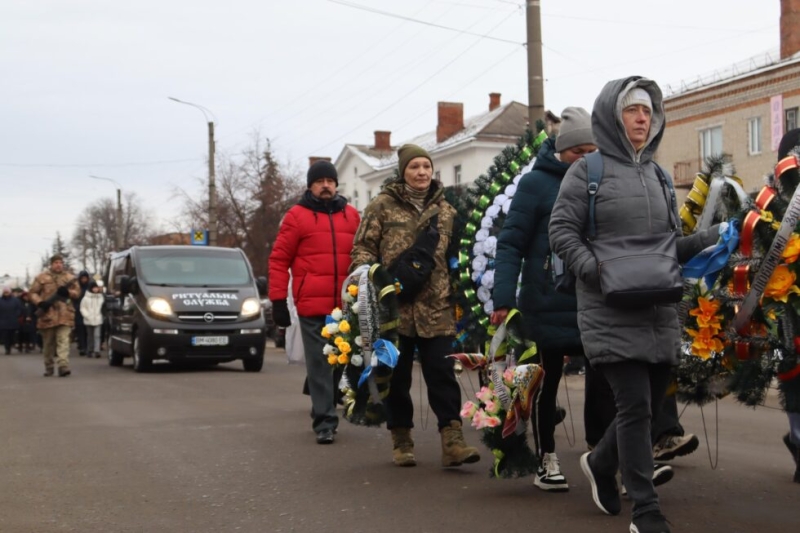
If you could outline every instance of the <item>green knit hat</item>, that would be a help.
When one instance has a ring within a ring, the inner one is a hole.
[[[410,144],[405,144],[398,149],[398,159],[400,175],[400,178],[403,179],[405,169],[411,160],[418,157],[423,157],[428,159],[431,163],[431,167],[433,168],[432,160],[428,152],[424,149],[416,145]]]

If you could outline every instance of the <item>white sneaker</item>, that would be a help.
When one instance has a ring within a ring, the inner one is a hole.
[[[556,492],[565,492],[569,490],[569,487],[564,476],[561,472],[558,458],[555,453],[545,453],[534,480],[534,485],[545,491]]]
[[[653,448],[654,456],[654,460],[659,461],[667,461],[677,457],[688,455],[696,450],[699,444],[699,440],[694,434],[687,434],[683,436],[668,436],[661,439]]]

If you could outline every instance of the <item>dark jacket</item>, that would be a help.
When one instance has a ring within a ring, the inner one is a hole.
[[[334,308],[341,306],[341,286],[347,276],[353,240],[360,221],[359,213],[341,196],[337,195],[329,202],[321,202],[307,190],[301,200],[286,213],[282,222],[269,259],[269,300],[287,300],[290,268],[292,273],[292,288],[294,300],[299,316],[317,316],[329,314]]]
[[[592,115],[593,132],[603,159],[604,173],[596,195],[596,210],[595,215],[597,238],[664,232],[670,229],[669,206],[657,175],[653,158],[663,134],[665,123],[661,92],[654,81],[633,77],[608,83],[597,98]],[[580,160],[571,166],[564,179],[551,216],[549,236],[552,248],[577,276],[578,321],[586,354],[593,365],[633,360],[655,363],[678,364],[680,334],[676,304],[659,305],[633,310],[606,307],[599,285],[597,262],[584,237],[588,213],[587,172],[585,160]],[[621,121],[620,96],[637,86],[643,88],[650,94],[654,107],[649,138],[643,150],[637,154],[627,136]],[[678,260],[684,262],[717,240],[718,225],[708,230],[678,239]],[[673,205],[674,220],[678,220],[677,205]]]
[[[22,303],[18,298],[12,295],[0,296],[0,330],[17,330],[20,326],[20,318],[24,316],[24,311]]]
[[[404,302],[399,305],[400,322],[398,330],[401,335],[428,338],[455,334],[455,314],[447,262],[447,251],[452,239],[456,211],[444,198],[443,189],[437,181],[431,181],[431,190],[421,213],[408,199],[403,181],[396,181],[387,185],[366,207],[363,220],[356,236],[352,252],[352,270],[363,264],[379,262],[385,266],[391,265],[402,252],[411,247],[420,231],[428,225],[432,217],[438,214],[439,243],[434,254],[435,266],[428,281],[411,302]]]
[[[575,296],[556,292],[550,265],[550,249],[548,231],[550,217],[562,180],[570,165],[556,159],[555,140],[551,138],[545,141],[536,158],[532,171],[524,175],[520,180],[508,214],[498,237],[493,298],[495,308],[518,308],[522,313],[527,337],[535,341],[541,350],[573,351],[582,348],[577,322],[577,302]],[[516,293],[520,271],[522,275],[518,299]]]

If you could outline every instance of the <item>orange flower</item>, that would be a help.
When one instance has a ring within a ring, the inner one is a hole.
[[[712,300],[702,297],[698,297],[698,307],[690,311],[689,314],[696,317],[699,328],[715,328],[715,332],[721,329],[720,323],[721,317],[716,314],[720,308],[720,301]]]
[[[800,257],[800,236],[796,233],[792,233],[785,249],[782,255],[788,265],[797,261],[798,257]]]
[[[346,354],[343,353],[338,356],[338,363],[344,365],[348,363],[349,362],[349,358],[347,354]]]
[[[358,295],[358,286],[354,284],[350,284],[347,288],[347,291],[350,296],[355,297]]]
[[[337,364],[338,360],[338,356],[334,354],[330,354],[327,359],[329,364],[332,365],[333,365]]]
[[[721,353],[724,348],[722,340],[715,336],[715,332],[713,328],[700,328],[699,331],[688,328],[685,331],[694,339],[691,346],[693,355],[706,359],[712,356],[712,352]]]
[[[328,339],[331,337],[331,333],[328,331],[327,327],[323,327],[321,333],[322,337]]]
[[[796,274],[792,272],[786,264],[781,264],[776,267],[770,279],[764,292],[764,296],[786,303],[790,293],[800,294],[800,289],[795,285],[796,279]]]

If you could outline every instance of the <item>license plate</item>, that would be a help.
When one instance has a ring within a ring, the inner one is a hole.
[[[196,336],[192,338],[192,346],[223,346],[228,345],[230,339],[226,336]]]

